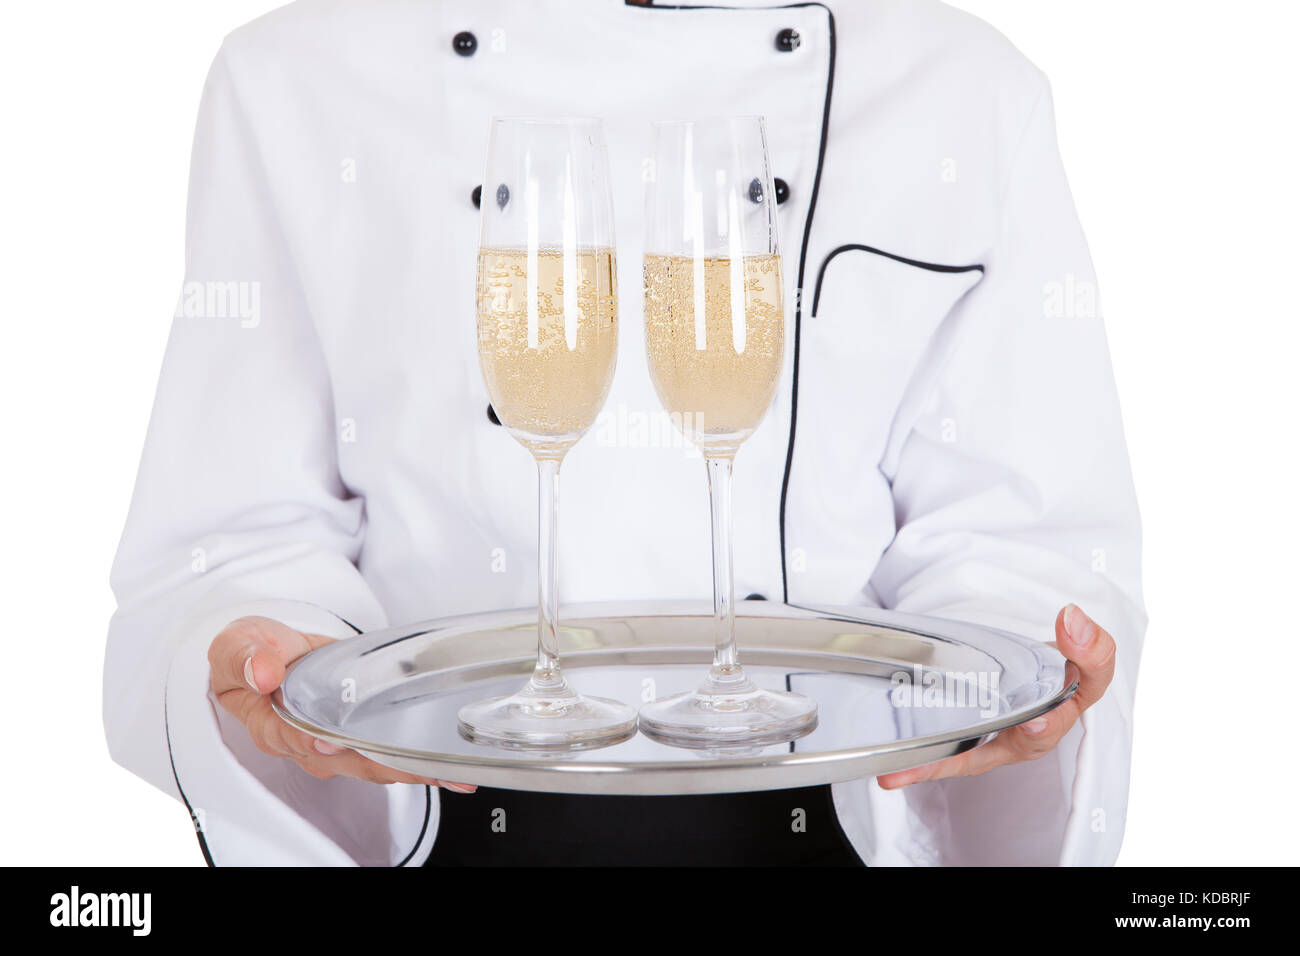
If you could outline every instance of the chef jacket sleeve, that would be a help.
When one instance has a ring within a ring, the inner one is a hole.
[[[113,759],[157,786],[185,799],[212,863],[391,864],[407,856],[427,828],[431,794],[423,787],[381,787],[348,779],[317,780],[286,760],[265,756],[210,696],[206,650],[221,627],[244,614],[261,614],[305,631],[340,637],[385,624],[385,615],[355,566],[365,527],[364,502],[343,486],[336,463],[336,428],[327,368],[265,176],[258,144],[246,120],[238,79],[223,48],[206,83],[194,147],[188,214],[185,286],[172,327],[129,516],[111,577],[119,608],[110,626],[104,676],[104,716]]]
[[[1047,641],[1055,640],[1053,621],[1063,605],[1074,601],[1113,635],[1119,648],[1115,678],[1106,695],[1050,756],[979,776],[924,783],[889,794],[869,783],[879,837],[870,839],[875,863],[906,860],[948,864],[1111,864],[1118,854],[1125,820],[1135,682],[1146,621],[1140,586],[1140,524],[1092,264],[1058,153],[1051,95],[1044,77],[1034,71],[1040,86],[1006,169],[997,235],[990,240],[983,278],[946,319],[899,410],[884,468],[893,485],[897,534],[871,578],[868,595],[886,607],[989,625]]]

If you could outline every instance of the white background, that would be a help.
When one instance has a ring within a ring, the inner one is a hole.
[[[1300,12],[1287,0],[962,0],[956,4],[995,24],[1052,78],[1064,158],[1096,260],[1144,521],[1146,589],[1151,622],[1138,690],[1136,752],[1124,864],[1295,863],[1300,856],[1295,807],[1299,629],[1291,610],[1296,580],[1298,411],[1300,144],[1297,140]],[[0,336],[0,501],[5,509],[0,565],[6,639],[0,699],[5,768],[0,796],[0,864],[202,864],[185,809],[109,762],[99,715],[103,635],[113,604],[106,577],[124,518],[182,268],[184,203],[190,142],[203,77],[224,33],[279,4],[268,0],[69,0],[5,5],[0,17]]]

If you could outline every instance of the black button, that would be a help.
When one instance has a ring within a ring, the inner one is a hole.
[[[487,408],[487,416],[489,420],[493,425],[500,426],[501,422],[497,415],[493,407],[490,403]]]
[[[758,593],[754,593],[747,596],[744,600],[747,601],[765,601],[768,599],[763,595]]]
[[[788,201],[790,194],[790,188],[788,182],[777,177],[774,181],[774,190],[778,205]],[[757,177],[750,182],[749,193],[750,200],[756,204],[763,202],[763,190],[761,182]]]
[[[800,46],[801,42],[801,38],[798,32],[791,28],[785,28],[778,33],[775,39],[775,46],[778,51],[783,52],[792,52]]]
[[[510,189],[504,184],[500,184],[496,193],[496,200],[499,208],[503,210],[510,200]],[[476,208],[481,208],[482,192],[482,185],[475,187],[471,195],[471,200]]]
[[[456,53],[461,56],[466,57],[473,56],[477,49],[478,42],[474,34],[467,31],[462,31],[453,37],[453,48]]]

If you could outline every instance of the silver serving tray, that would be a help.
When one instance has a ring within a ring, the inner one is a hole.
[[[742,606],[736,629],[743,664],[760,686],[798,691],[819,701],[819,723],[813,732],[795,741],[740,751],[685,751],[638,735],[613,747],[559,756],[506,750],[468,743],[457,732],[457,710],[468,702],[516,691],[529,674],[535,659],[536,611],[518,611],[469,616],[361,634],[310,653],[293,665],[273,704],[285,720],[311,735],[357,751],[383,764],[423,776],[490,787],[564,793],[661,795],[751,791],[819,785],[906,769],[967,751],[1001,731],[1053,709],[1075,692],[1078,683],[1066,681],[1066,660],[1050,645],[983,627],[870,609],[809,609],[753,601]],[[561,646],[563,666],[579,691],[635,703],[694,687],[711,661],[712,616],[695,605],[623,605],[564,607]]]

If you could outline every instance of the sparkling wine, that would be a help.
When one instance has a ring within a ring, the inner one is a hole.
[[[651,376],[661,401],[697,445],[707,453],[731,453],[757,428],[772,402],[784,358],[784,320],[781,264],[779,255],[749,256],[739,260],[650,255],[645,259],[645,329]]]
[[[492,404],[501,423],[536,455],[561,455],[592,425],[607,396],[615,370],[617,341],[617,307],[615,257],[611,250],[581,251],[567,259],[559,250],[542,249],[532,257],[523,249],[485,249],[480,252],[478,266],[478,345],[481,367]]]

